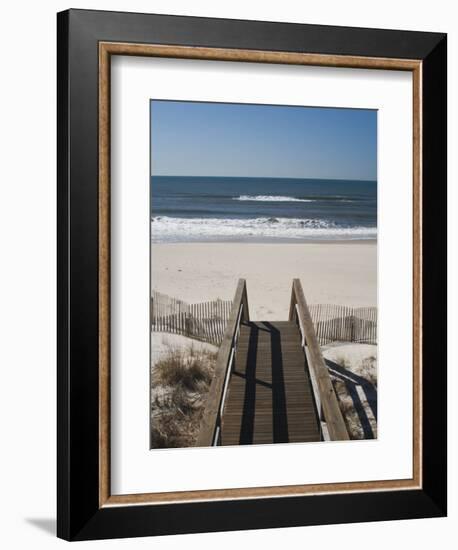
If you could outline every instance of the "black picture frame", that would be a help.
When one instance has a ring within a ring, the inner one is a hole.
[[[446,153],[447,122],[446,117],[446,34],[311,25],[79,10],[68,10],[57,15],[58,84],[57,95],[58,285],[58,370],[57,403],[58,461],[57,535],[65,540],[78,540],[281,527],[445,516],[447,507],[446,466],[446,244]],[[422,131],[421,136],[422,196],[421,303],[423,323],[422,336],[422,488],[415,490],[383,491],[184,503],[106,507],[99,507],[99,392],[98,231],[98,45],[100,41],[174,45],[421,60],[422,64]]]

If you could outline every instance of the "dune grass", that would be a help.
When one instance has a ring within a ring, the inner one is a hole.
[[[152,371],[151,382],[151,448],[168,448],[189,447],[194,445],[196,441],[208,391],[212,380],[216,359],[216,353],[202,348],[198,349],[191,345],[185,348],[171,348],[155,365]]]

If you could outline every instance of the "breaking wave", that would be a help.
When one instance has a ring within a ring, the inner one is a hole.
[[[266,202],[316,202],[312,199],[304,199],[286,196],[264,195],[241,195],[238,197],[233,197],[233,200],[245,201]]]
[[[339,239],[343,240],[354,239],[375,239],[377,235],[377,227],[349,226],[340,225],[328,220],[273,217],[263,217],[243,219],[219,218],[185,218],[158,216],[151,219],[151,237],[154,242],[165,241],[214,240],[221,239],[225,240],[274,239]]]

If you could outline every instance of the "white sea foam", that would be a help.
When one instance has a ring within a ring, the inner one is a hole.
[[[246,219],[210,218],[181,218],[160,216],[152,219],[151,226],[151,237],[154,242],[165,241],[214,240],[221,239],[226,240],[247,239],[316,239],[374,239],[377,235],[377,227],[349,227],[339,226],[330,221],[319,219],[311,219],[264,217]]]
[[[238,197],[233,197],[233,200],[244,201],[267,202],[316,202],[312,199],[302,199],[293,197],[285,196],[260,195],[241,195]]]

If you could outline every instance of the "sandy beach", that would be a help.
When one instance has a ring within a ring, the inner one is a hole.
[[[292,279],[300,277],[308,303],[326,303],[360,307],[377,305],[377,246],[375,241],[364,241],[289,243],[236,243],[224,242],[151,244],[151,274],[152,288],[174,297],[193,303],[217,299],[232,299],[239,278],[246,278],[251,320],[287,320]]]

